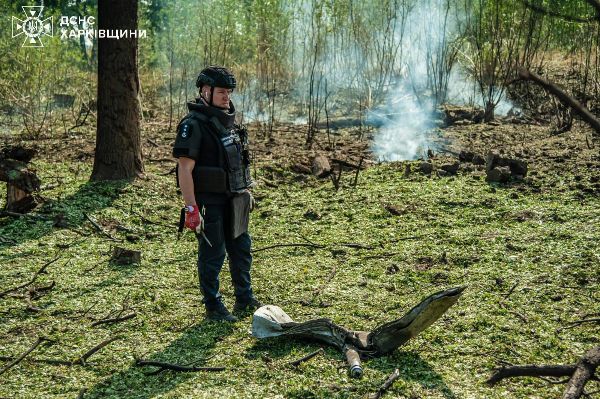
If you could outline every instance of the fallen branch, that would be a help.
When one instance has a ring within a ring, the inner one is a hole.
[[[169,370],[181,372],[197,372],[201,371],[214,372],[223,371],[227,368],[223,367],[206,367],[190,366],[186,366],[156,361],[152,361],[140,359],[136,360],[136,366],[150,366],[159,367],[159,370],[151,372],[152,374],[156,374],[164,370]]]
[[[99,232],[107,237],[112,240],[117,242],[121,240],[119,240],[115,238],[107,232],[95,221],[86,213],[83,213],[87,220],[91,222],[92,224]]]
[[[45,359],[31,358],[27,358],[29,359],[25,359],[25,361],[37,363],[41,363],[55,365],[59,365],[72,366],[74,362],[70,361],[57,359]],[[0,356],[0,361],[11,361],[15,359],[16,359],[16,357],[6,356]]]
[[[46,342],[50,342],[51,340],[47,338],[43,337],[38,337],[38,338],[34,344],[26,351],[18,357],[16,358],[8,364],[3,367],[0,371],[0,375],[4,374],[7,371],[16,365],[20,362],[40,345],[41,343]]]
[[[320,296],[327,286],[333,279],[337,273],[337,268],[335,264],[334,264],[329,274],[324,282],[318,287],[313,290],[310,299],[303,299],[299,302],[304,306],[310,306],[318,296]],[[323,302],[321,300],[321,306],[323,306]]]
[[[596,370],[600,364],[600,345],[587,351],[579,360],[576,365],[556,365],[538,366],[534,365],[501,367],[494,370],[487,382],[489,385],[493,385],[505,378],[525,376],[534,377],[561,377],[565,376],[570,377],[563,395],[562,399],[579,399],[584,393],[584,389],[587,382],[591,379],[598,379],[595,375]]]
[[[60,255],[43,265],[33,276],[29,281],[16,287],[11,288],[6,290],[2,292],[0,292],[0,298],[4,296],[9,293],[16,291],[20,289],[25,288],[34,283],[38,276],[45,271],[47,267],[56,261],[60,258]]]
[[[564,327],[557,329],[557,333],[563,330],[573,328],[582,324],[589,323],[600,323],[600,318],[589,318],[591,319],[586,319],[578,320],[568,323],[568,325]]]
[[[400,376],[399,369],[395,369],[394,371],[379,389],[378,392],[375,393],[369,396],[369,399],[378,399],[382,397],[383,395],[392,385]]]
[[[576,364],[576,369],[568,383],[563,395],[563,399],[576,399],[580,397],[584,391],[584,388],[586,384],[594,375],[597,368],[600,364],[600,345],[587,351]]]
[[[111,318],[104,319],[96,321],[90,325],[93,327],[104,324],[109,324],[116,323],[128,320],[133,318],[137,316],[138,315],[134,312],[132,313],[124,316]]]
[[[252,250],[253,253],[270,249],[284,247],[308,247],[321,249],[326,247],[325,246],[317,244],[305,243],[291,243],[289,244],[277,244]]]
[[[490,377],[486,382],[488,385],[492,386],[506,378],[517,377],[540,377],[544,376],[549,377],[558,377],[571,376],[576,369],[576,365],[524,365],[520,366],[504,366],[495,369]]]
[[[323,348],[319,348],[319,349],[314,351],[303,357],[292,362],[290,362],[290,366],[297,367],[302,363],[311,359],[317,355],[321,353],[323,353],[324,349]]]
[[[587,123],[595,130],[598,135],[600,135],[600,120],[582,104],[557,85],[522,67],[519,71],[519,76],[525,80],[530,80],[536,83],[558,98],[562,103],[568,106]]]
[[[79,358],[73,362],[72,363],[72,364],[76,364],[85,365],[88,358],[109,344],[120,338],[119,336],[115,336],[115,337],[110,338],[103,341],[89,350]]]

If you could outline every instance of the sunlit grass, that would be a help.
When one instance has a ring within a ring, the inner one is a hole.
[[[332,348],[295,370],[287,364],[317,348],[316,344],[283,340],[257,341],[249,335],[250,316],[233,325],[204,322],[195,266],[196,240],[190,233],[177,240],[176,227],[180,203],[172,178],[149,164],[148,179],[132,183],[88,184],[89,168],[81,164],[37,163],[41,178],[60,177],[60,185],[44,193],[47,203],[37,214],[47,219],[2,219],[0,234],[11,243],[0,246],[0,291],[27,281],[45,262],[60,256],[34,284],[57,283],[50,293],[34,301],[42,312],[27,312],[24,299],[10,296],[0,299],[1,357],[21,354],[41,335],[57,340],[55,344],[39,348],[29,357],[73,359],[113,334],[122,337],[91,357],[88,366],[55,366],[24,361],[1,376],[0,397],[74,397],[85,387],[87,397],[141,398],[230,397],[360,397],[375,390],[396,367],[402,373],[387,397],[462,398],[557,398],[563,387],[532,379],[508,381],[489,389],[484,383],[491,369],[502,361],[513,363],[570,363],[599,341],[599,326],[588,324],[559,331],[566,323],[600,311],[599,299],[600,263],[600,200],[592,195],[581,198],[572,192],[531,193],[526,186],[493,187],[469,174],[450,178],[427,178],[414,173],[405,179],[403,164],[380,165],[361,172],[357,187],[352,187],[353,175],[342,176],[342,188],[336,192],[329,180],[298,182],[285,170],[278,188],[258,187],[258,206],[251,219],[254,249],[282,243],[316,243],[325,248],[285,247],[255,252],[253,278],[255,293],[263,302],[277,304],[298,321],[326,316],[349,328],[367,330],[399,316],[431,292],[459,285],[469,286],[460,300],[441,320],[392,355],[365,362],[365,377],[359,381],[348,378],[342,356]],[[148,377],[134,362],[134,356],[172,362],[228,367],[224,373],[166,373]],[[117,266],[107,261],[115,244],[142,251],[141,265]],[[90,327],[93,320],[119,308],[125,300],[138,317],[118,324]],[[123,242],[114,242],[99,234],[83,216],[85,212]],[[233,306],[233,294],[226,266],[220,278],[227,306]],[[69,228],[52,227],[57,213],[65,214]],[[391,204],[404,213],[394,217],[383,206]],[[368,248],[351,248],[342,243],[361,244]]]

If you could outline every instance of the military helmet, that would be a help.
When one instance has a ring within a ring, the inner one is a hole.
[[[199,88],[203,85],[208,85],[212,87],[220,87],[224,88],[233,89],[236,87],[236,80],[232,72],[226,68],[221,66],[209,66],[201,71],[196,81],[196,87]]]

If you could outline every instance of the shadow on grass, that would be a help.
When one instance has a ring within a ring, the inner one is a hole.
[[[158,369],[154,367],[141,367],[133,365],[130,368],[112,375],[108,378],[94,386],[85,393],[85,398],[133,398],[140,399],[151,398],[170,391],[196,375],[196,372],[187,373],[183,372],[164,371],[156,375],[146,375]],[[158,361],[181,365],[206,366],[210,365],[210,358],[216,343],[234,331],[234,326],[229,323],[220,323],[205,320],[199,324],[186,330],[180,337],[172,342],[162,351],[149,355],[143,355],[144,360]]]
[[[124,188],[131,184],[131,180],[88,182],[81,185],[76,193],[58,200],[49,199],[33,213],[17,218],[8,216],[0,217],[0,234],[3,238],[0,242],[0,249],[18,245],[31,240],[43,240],[45,236],[62,227],[55,227],[55,222],[66,224],[67,228],[71,228],[91,223],[85,218],[84,213],[89,215],[99,210],[109,207],[121,194]]]
[[[441,375],[438,374],[430,364],[422,359],[418,353],[401,351],[396,351],[389,356],[373,359],[364,363],[363,367],[375,369],[379,370],[387,375],[392,374],[397,367],[400,373],[399,379],[409,382],[414,382],[429,390],[435,390],[439,392],[447,399],[456,399],[457,397],[446,384]]]
[[[397,367],[400,372],[400,380],[417,383],[427,390],[435,390],[439,392],[447,399],[456,399],[457,397],[446,384],[441,375],[434,371],[433,367],[421,358],[419,354],[414,352],[396,351],[389,355],[362,361],[365,377],[369,379],[369,370],[377,370],[387,375],[392,374]],[[324,357],[345,363],[344,355],[333,347],[322,345],[317,342],[298,339],[291,340],[284,337],[276,337],[271,339],[259,340],[247,351],[246,356],[251,358],[266,355],[270,357],[279,358],[287,356],[295,349],[301,349],[307,354],[321,347],[325,348]],[[294,392],[292,396],[301,397],[321,397],[322,392],[316,394],[307,390]],[[383,379],[376,389],[384,383]]]

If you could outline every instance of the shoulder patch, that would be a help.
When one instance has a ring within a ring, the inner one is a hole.
[[[188,139],[192,136],[193,132],[192,126],[188,122],[184,122],[179,126],[178,133],[179,137],[183,140],[187,140]]]

